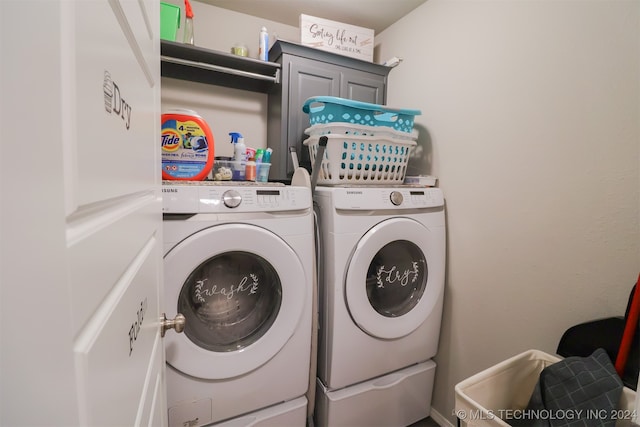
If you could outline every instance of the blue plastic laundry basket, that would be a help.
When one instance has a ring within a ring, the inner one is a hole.
[[[371,126],[383,126],[390,127],[396,130],[409,133],[413,131],[414,121],[415,116],[421,114],[420,110],[400,109],[392,108],[377,104],[373,104],[336,97],[326,96],[315,96],[307,99],[302,108],[305,113],[309,114],[310,121],[310,125],[339,122]]]

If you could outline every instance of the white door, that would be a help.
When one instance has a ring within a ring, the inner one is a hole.
[[[163,347],[159,330],[163,294],[161,290],[162,276],[159,135],[159,2],[152,0],[35,1],[31,0],[4,0],[0,2],[1,100],[0,131],[1,155],[1,304],[0,425],[130,426],[139,425],[166,425]]]

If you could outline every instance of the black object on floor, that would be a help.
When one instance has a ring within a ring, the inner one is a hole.
[[[616,361],[627,319],[628,319],[634,294],[637,286],[634,286],[631,291],[624,317],[611,317],[578,324],[565,331],[558,344],[557,354],[564,357],[577,356],[587,357],[599,348],[604,348],[612,363]],[[626,365],[620,379],[626,387],[636,390],[638,381],[640,356],[640,328],[636,328]]]

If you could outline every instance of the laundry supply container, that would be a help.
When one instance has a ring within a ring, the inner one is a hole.
[[[176,41],[177,30],[180,26],[180,7],[165,2],[161,2],[160,35],[161,39],[172,41]]]
[[[312,136],[336,134],[342,135],[365,136],[401,140],[415,141],[418,137],[418,131],[414,130],[407,132],[400,131],[389,127],[379,126],[372,126],[343,122],[331,122],[327,123],[319,123],[311,126],[305,130],[305,134]]]
[[[511,416],[527,407],[542,370],[548,366],[562,359],[558,357],[536,350],[529,350],[499,363],[464,380],[455,386],[455,412],[462,426],[485,427],[507,427],[511,425],[502,419]],[[620,397],[618,422],[615,427],[624,427],[633,425],[631,415],[638,416],[635,406],[635,391],[625,387]]]
[[[244,161],[234,161],[227,158],[216,158],[211,175],[211,179],[215,181],[241,181],[250,180],[247,171],[247,166],[248,162]],[[269,173],[271,164],[269,163],[257,163],[255,166],[254,181],[259,182],[268,182]]]
[[[344,98],[328,96],[315,96],[307,99],[303,105],[302,110],[309,115],[310,125],[333,123],[337,122],[375,127],[379,126],[391,128],[401,132],[411,133],[413,129],[415,116],[421,114],[421,110],[395,108],[384,105],[368,103]]]
[[[401,184],[404,180],[411,151],[416,145],[415,141],[392,138],[372,137],[365,135],[353,135],[336,133],[321,136],[327,138],[327,144],[319,167],[318,178],[318,183],[323,185],[344,184]],[[314,166],[318,155],[320,136],[314,134],[302,143],[309,149],[311,162]]]
[[[356,184],[369,185],[402,184],[406,174],[407,164],[413,148],[417,145],[418,132],[413,129],[415,116],[421,114],[420,110],[401,109],[331,96],[315,96],[307,99],[302,108],[309,116],[310,127],[304,131],[310,137],[303,142],[308,149],[311,162],[315,167],[320,138],[326,136],[327,142],[323,157],[319,165],[318,178],[317,183],[323,185],[352,185]]]

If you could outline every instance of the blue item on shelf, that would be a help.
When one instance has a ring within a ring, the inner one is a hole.
[[[382,105],[329,96],[317,96],[308,98],[303,105],[302,110],[309,115],[311,125],[335,122],[341,122],[371,126],[383,126],[390,127],[403,132],[413,132],[414,117],[421,114],[421,110],[402,109],[392,108]]]

